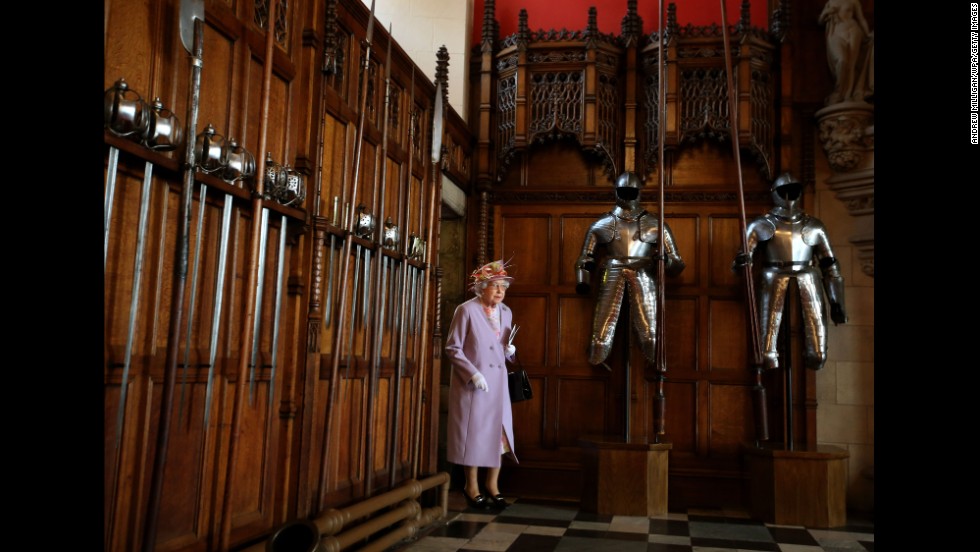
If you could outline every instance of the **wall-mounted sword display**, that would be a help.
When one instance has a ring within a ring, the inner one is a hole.
[[[365,495],[370,496],[373,490],[373,459],[376,436],[373,421],[382,351],[384,315],[387,297],[387,257],[383,251],[384,243],[385,225],[379,225],[373,239],[378,249],[378,259],[368,287],[378,290],[378,298],[374,310],[368,350],[369,372],[367,406],[367,427],[365,443],[365,463],[367,467],[365,481]],[[387,53],[385,63],[384,86],[384,104],[382,112],[382,131],[380,161],[375,166],[373,205],[379,219],[384,220],[387,186],[387,168],[389,119],[391,106],[391,48],[392,42],[391,27],[389,24]]]
[[[189,255],[189,232],[194,181],[195,149],[191,137],[195,137],[199,105],[204,36],[204,8],[202,0],[182,0],[181,5],[181,37],[185,49],[190,55],[190,65],[191,77],[189,82],[184,155],[184,175],[177,232],[177,250],[175,262],[174,281],[172,289],[170,323],[159,422],[145,527],[143,532],[142,549],[148,552],[155,548],[157,520],[161,502],[176,376],[188,259]]]
[[[125,80],[121,78],[104,93],[104,128],[114,135],[135,141],[150,150],[165,152],[175,150],[180,144],[183,134],[176,116],[157,98],[149,105],[145,104],[140,95],[129,88]],[[129,376],[133,351],[136,322],[138,317],[150,199],[152,194],[153,161],[146,160],[140,197],[129,319],[120,388],[120,395],[114,443],[115,468],[111,480],[111,488],[115,494],[118,481],[119,461],[121,457],[121,441],[126,410]],[[104,270],[107,262],[112,210],[114,199],[119,151],[116,147],[110,146],[105,196],[104,223]],[[111,531],[114,514],[115,501],[111,501],[106,529]]]
[[[399,302],[397,314],[391,315],[394,320],[393,331],[397,338],[393,351],[395,366],[393,377],[393,406],[391,410],[391,426],[389,448],[389,486],[394,487],[397,474],[399,427],[401,419],[401,384],[406,358],[406,340],[407,328],[404,322],[407,304],[406,299],[409,272],[412,270],[409,261],[408,238],[401,247],[402,256],[399,277]],[[406,177],[403,185],[399,187],[397,214],[401,221],[400,226],[407,228],[410,221],[410,214],[413,164],[415,155],[416,126],[415,91],[415,73],[413,64],[411,75],[410,97],[408,112],[408,142],[407,146],[408,158]],[[392,248],[398,248],[397,235],[392,244]]]
[[[337,412],[337,388],[339,384],[339,368],[340,358],[343,354],[343,342],[344,332],[338,327],[334,334],[330,380],[330,395],[328,407],[334,409],[335,413],[328,417],[322,441],[318,482],[314,498],[313,510],[318,512],[324,508],[327,488],[327,480],[330,445],[337,430],[334,426],[339,423],[340,416]],[[357,128],[352,176],[348,185],[350,193],[345,189],[345,196],[350,198],[349,205],[357,205],[365,120],[371,52],[374,23],[375,2],[372,0],[371,9],[367,23],[365,40],[363,46],[363,63],[362,67]],[[345,217],[344,224],[345,237],[341,259],[341,267],[338,290],[343,290],[349,278],[350,261],[354,230],[353,211],[350,218]],[[348,310],[348,294],[341,291],[339,299],[338,316],[348,312],[354,313],[354,309]],[[357,296],[354,290],[352,300]]]

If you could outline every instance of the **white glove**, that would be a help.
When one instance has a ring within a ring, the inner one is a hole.
[[[508,344],[506,347],[506,356],[508,357],[512,357],[515,355],[516,351],[516,346],[512,345],[513,344]]]
[[[488,385],[486,380],[484,376],[480,373],[476,373],[471,379],[471,381],[477,389],[484,390],[482,391],[488,392]]]

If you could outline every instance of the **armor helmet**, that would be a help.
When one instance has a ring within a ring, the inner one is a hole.
[[[617,179],[615,185],[615,191],[617,199],[628,201],[633,201],[639,198],[639,191],[642,184],[637,175],[633,172],[623,172]]]
[[[789,216],[795,215],[799,211],[798,206],[802,193],[802,184],[797,180],[788,172],[784,172],[773,182],[771,190],[774,203],[781,214]]]

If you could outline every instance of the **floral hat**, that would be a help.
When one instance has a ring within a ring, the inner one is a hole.
[[[507,274],[506,267],[506,263],[502,260],[498,260],[486,264],[473,271],[470,276],[471,280],[471,289],[478,291],[482,283],[499,280],[505,280],[510,283],[515,279]]]

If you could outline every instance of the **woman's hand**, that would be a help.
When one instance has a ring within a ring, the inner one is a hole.
[[[488,392],[488,385],[486,380],[484,376],[480,373],[476,373],[471,379],[471,381],[477,389],[484,390],[482,391]]]
[[[506,356],[509,357],[513,357],[516,353],[516,346],[512,345],[513,344],[508,344],[506,347]]]

